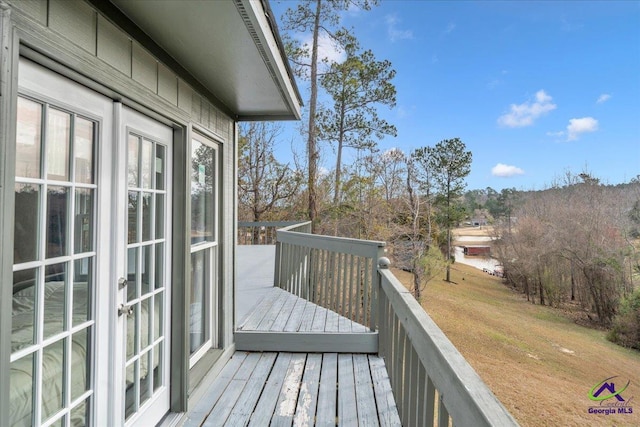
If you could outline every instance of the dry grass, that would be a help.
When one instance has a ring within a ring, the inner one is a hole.
[[[452,279],[456,284],[447,283],[441,280],[432,280],[423,294],[422,305],[429,314],[474,368],[497,397],[523,426],[640,426],[640,352],[625,349],[607,341],[604,332],[579,326],[558,311],[544,306],[533,305],[503,285],[499,279],[467,266],[456,263],[452,268]],[[631,402],[634,414],[597,415],[588,413],[588,408],[595,403],[587,398],[590,390],[595,384],[613,376],[620,376],[619,382],[631,380],[630,387],[621,395],[628,400],[636,396]],[[409,289],[412,282],[411,274],[401,271],[393,272]]]
[[[481,227],[464,227],[453,229],[452,233],[457,236],[463,235],[466,236],[493,236],[493,226],[483,226]]]

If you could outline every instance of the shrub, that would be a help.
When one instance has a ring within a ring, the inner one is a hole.
[[[620,304],[618,312],[613,320],[613,325],[611,330],[607,336],[609,340],[620,345],[640,350],[640,287],[637,287],[629,297],[623,298]]]

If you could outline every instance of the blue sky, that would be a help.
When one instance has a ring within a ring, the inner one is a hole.
[[[378,59],[389,59],[396,71],[397,106],[392,109],[381,107],[380,114],[398,128],[398,136],[379,141],[381,150],[397,147],[406,152],[450,138],[459,137],[473,153],[472,169],[467,181],[469,189],[491,187],[497,190],[508,187],[520,189],[543,189],[568,170],[577,173],[587,170],[606,183],[615,184],[628,181],[640,173],[640,1],[536,1],[430,1],[384,0],[369,12],[353,11],[344,13],[342,24],[353,29],[364,49],[372,49]],[[292,140],[301,153],[305,142],[297,130],[300,124],[288,123],[277,157],[283,161],[289,161]],[[295,5],[295,1],[272,1],[271,5],[278,19],[287,7]],[[326,169],[332,168],[333,153],[327,148],[324,156]],[[306,103],[308,96],[307,82],[299,79],[298,83]],[[337,55],[328,48],[328,55]]]

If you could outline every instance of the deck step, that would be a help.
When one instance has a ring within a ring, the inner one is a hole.
[[[378,353],[378,332],[361,333],[343,332],[286,332],[264,331],[239,331],[234,334],[237,351],[270,351],[303,352],[311,353],[318,352],[343,353],[365,353],[374,354]]]

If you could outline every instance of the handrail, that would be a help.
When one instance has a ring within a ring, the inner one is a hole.
[[[463,427],[518,426],[516,421],[415,299],[409,290],[388,270],[389,262],[384,256],[384,242],[368,241],[311,234],[310,222],[287,225],[276,231],[276,252],[275,285],[369,327],[373,331],[378,331],[379,355],[384,358],[402,425],[412,426],[433,425],[435,420],[439,427],[453,425]]]
[[[379,304],[379,353],[385,360],[398,409],[403,425],[432,425],[435,417],[439,426],[448,426],[451,418],[454,426],[517,426],[518,424],[440,329],[427,314],[411,294],[388,269],[388,259],[382,258],[379,262],[380,289]],[[435,409],[436,393],[438,394],[438,410]]]
[[[291,221],[260,221],[256,222],[242,221],[237,221],[238,235],[238,244],[245,245],[271,245],[276,244],[276,230],[282,229],[311,233],[311,222]]]
[[[376,262],[384,253],[385,242],[370,241],[308,234],[310,230],[303,234],[290,228],[277,231],[275,278],[275,285],[294,294],[375,330],[377,310],[377,291],[379,287]]]

